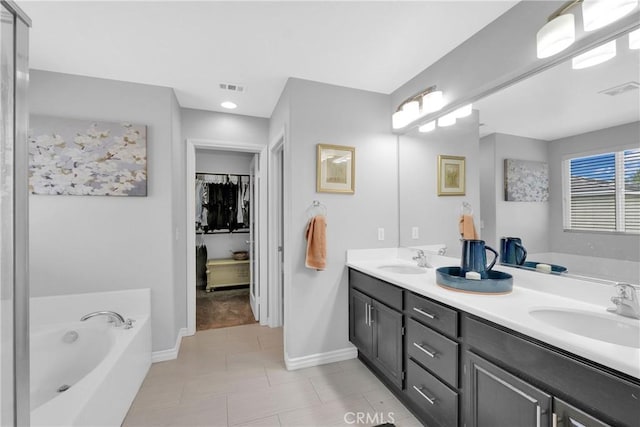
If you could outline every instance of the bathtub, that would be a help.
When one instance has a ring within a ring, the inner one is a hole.
[[[104,302],[94,301],[103,310],[112,310],[136,321],[131,329],[117,328],[102,315],[83,322],[77,320],[83,315],[96,310],[93,304],[87,304],[83,310],[77,306],[73,315],[62,314],[68,321],[62,320],[32,324],[30,337],[31,369],[30,377],[31,393],[31,426],[120,426],[149,368],[151,361],[151,332],[149,312],[134,314],[130,311],[116,309],[117,304],[109,304],[109,297]],[[59,303],[67,305],[68,301],[55,300],[59,297],[45,297],[47,305]],[[44,301],[32,302],[32,310]],[[74,300],[82,299],[74,295]],[[93,294],[89,299],[97,297]]]

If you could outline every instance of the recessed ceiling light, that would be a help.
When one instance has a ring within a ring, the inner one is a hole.
[[[220,104],[223,108],[229,109],[233,109],[237,108],[237,105],[234,103],[229,101],[225,101]]]

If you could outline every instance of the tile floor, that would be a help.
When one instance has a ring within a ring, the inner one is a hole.
[[[122,426],[176,426],[185,427],[208,426],[369,426],[392,421],[399,427],[417,427],[422,425],[358,359],[287,372],[283,360],[282,328],[272,329],[255,324],[196,332],[195,336],[183,338],[179,357],[175,360],[153,364]],[[363,422],[357,423],[357,414],[361,414]]]

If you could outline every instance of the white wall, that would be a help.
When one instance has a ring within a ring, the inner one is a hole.
[[[176,111],[172,89],[160,87],[33,70],[30,75],[29,106],[32,114],[107,121],[126,121],[147,126],[147,153],[148,197],[50,196],[30,196],[30,279],[32,296],[43,296],[140,288],[151,288],[153,351],[174,348],[177,334],[176,326],[182,324],[182,302],[175,297],[183,291],[174,288],[174,282],[178,277],[174,271],[179,262],[174,260],[173,197],[172,143],[177,132]]]
[[[480,232],[478,220],[481,216],[479,172],[479,149],[478,114],[476,110],[473,115],[460,120],[451,127],[440,128],[428,133],[420,133],[414,130],[410,134],[399,136],[399,174],[400,246],[418,246],[444,243],[447,247],[447,254],[456,257],[460,255],[460,246],[459,219],[463,202],[470,203],[474,211],[476,230]],[[438,155],[464,156],[466,165],[465,196],[437,196]],[[411,235],[412,227],[419,227],[419,239],[413,239]]]
[[[196,150],[196,171],[199,173],[212,173],[233,174],[248,175],[250,170],[250,163],[255,154],[212,150]],[[206,235],[202,235],[207,247],[207,254],[209,259],[225,258],[229,258],[231,255],[229,251],[234,251],[249,250],[249,246],[246,242],[249,238],[249,233],[222,233],[224,234]]]
[[[348,282],[345,264],[346,250],[358,248],[393,247],[398,245],[397,174],[396,139],[390,132],[387,95],[290,78],[272,120],[270,134],[275,137],[285,125],[289,130],[285,159],[285,177],[290,187],[288,203],[291,208],[287,225],[289,240],[284,252],[290,256],[285,261],[285,302],[285,352],[290,359],[352,347],[348,340]],[[316,193],[316,147],[318,143],[356,146],[355,195]],[[305,212],[315,199],[327,206],[327,268],[323,271],[310,270],[304,267],[305,242],[304,233],[307,222]],[[377,241],[377,227],[385,227],[386,241]]]
[[[480,142],[480,151],[484,164],[481,171],[482,192],[481,196],[484,207],[493,204],[493,216],[491,210],[483,212],[482,218],[485,226],[484,238],[495,250],[499,251],[500,238],[505,236],[520,237],[527,251],[532,253],[549,251],[549,239],[548,235],[549,221],[549,202],[517,202],[504,200],[504,159],[513,159],[546,162],[548,158],[548,142],[519,136],[496,133],[482,138]],[[550,185],[550,192],[558,190]],[[494,234],[489,234],[492,229]]]
[[[562,159],[568,156],[584,155],[615,151],[623,148],[638,147],[640,139],[640,121],[623,125],[561,139],[550,142],[549,147],[550,177],[550,187],[558,190],[551,193],[550,202],[550,251],[555,252],[632,261],[640,261],[640,236],[636,234],[618,234],[586,232],[564,232],[563,227],[562,200]]]

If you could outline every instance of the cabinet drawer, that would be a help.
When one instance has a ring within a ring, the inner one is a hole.
[[[458,315],[457,311],[446,307],[422,297],[406,291],[406,301],[405,305],[407,314],[423,323],[452,337],[458,337]]]
[[[349,269],[349,284],[353,287],[393,308],[402,311],[403,292],[400,288],[352,269]]]
[[[410,357],[419,362],[430,370],[435,374],[454,388],[458,388],[458,343],[451,340],[412,319],[408,320],[407,350]]]
[[[422,413],[442,426],[458,426],[458,394],[450,389],[436,378],[418,365],[413,361],[409,359],[407,369],[407,384],[406,393],[412,402],[417,405]]]

